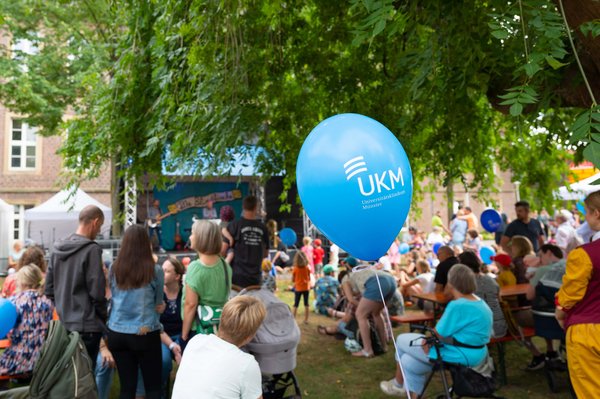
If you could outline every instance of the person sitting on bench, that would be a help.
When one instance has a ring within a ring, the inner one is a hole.
[[[474,272],[466,266],[461,264],[456,264],[450,270],[448,274],[447,290],[451,293],[453,299],[447,306],[435,329],[436,333],[445,344],[440,349],[440,355],[445,362],[455,363],[470,367],[477,366],[487,359],[488,354],[486,345],[489,341],[492,333],[493,319],[492,312],[486,303],[474,294],[477,287]],[[425,338],[422,334],[408,333],[397,336],[397,363],[395,377],[390,380],[381,382],[380,387],[383,392],[392,396],[407,396],[411,398],[417,398],[422,391],[428,376],[433,370],[433,366],[429,359],[437,360],[437,353],[428,346],[423,344]]]

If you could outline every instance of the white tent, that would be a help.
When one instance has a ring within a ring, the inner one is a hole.
[[[74,195],[70,196],[71,190],[64,190],[58,193],[40,205],[31,209],[25,211],[25,219],[27,230],[27,236],[37,243],[47,248],[51,246],[54,241],[64,238],[75,232],[77,228],[79,212],[85,207],[89,205],[97,205],[103,212],[105,217],[101,232],[107,238],[109,234],[112,218],[112,209],[104,205],[90,196],[79,188]]]
[[[7,260],[10,249],[12,247],[13,241],[12,231],[14,212],[14,207],[0,199],[0,272],[4,272],[8,263]]]
[[[594,185],[590,184],[600,179],[600,173],[599,173],[585,179],[569,185],[560,187],[555,193],[557,199],[564,200],[580,200],[584,199],[587,195],[593,192],[600,190],[600,185]]]

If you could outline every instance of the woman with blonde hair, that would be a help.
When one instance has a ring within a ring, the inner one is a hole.
[[[512,237],[510,244],[510,255],[512,259],[514,267],[514,273],[518,284],[528,283],[528,279],[526,277],[526,273],[527,267],[524,262],[525,256],[531,255],[535,255],[532,243],[526,236],[516,235]]]
[[[24,265],[33,264],[38,266],[44,277],[47,269],[47,264],[44,256],[44,252],[39,246],[33,246],[26,249],[21,256],[15,267],[15,271],[17,271]],[[12,273],[6,278],[2,287],[2,297],[7,298],[13,295],[16,291],[17,286],[16,279],[16,273]]]
[[[17,293],[9,299],[15,305],[18,314],[17,323],[8,335],[11,344],[4,352],[0,358],[0,375],[26,375],[32,373],[34,366],[40,355],[42,346],[46,336],[49,324],[52,319],[53,304],[41,291],[43,284],[43,274],[39,267],[33,264],[22,266],[16,274]]]
[[[217,225],[206,220],[198,220],[193,224],[190,238],[191,246],[198,254],[198,259],[190,263],[186,275],[182,301],[183,305],[183,322],[181,339],[185,342],[194,334],[190,332],[210,334],[216,332],[214,327],[218,325],[218,320],[203,320],[196,322],[199,305],[206,309],[207,314],[219,312],[228,300],[232,282],[232,270],[228,263],[220,256],[222,242],[221,231]]]
[[[600,382],[596,374],[600,367],[600,239],[600,234],[596,233],[593,237],[593,242],[582,245],[570,252],[567,258],[566,271],[562,281],[563,283],[557,295],[556,318],[566,331],[567,358],[569,366],[569,373],[574,390],[578,398],[593,398],[600,397]],[[600,190],[590,194],[584,201],[586,221],[594,231],[600,231]]]

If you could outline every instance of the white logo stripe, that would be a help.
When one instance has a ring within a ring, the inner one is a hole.
[[[351,164],[357,161],[363,161],[364,159],[364,157],[363,156],[359,156],[347,161],[344,165],[344,169],[348,167]]]
[[[356,170],[349,175],[347,176],[347,180],[349,180],[354,176],[358,174],[363,172],[367,172],[367,168],[361,168]]]
[[[347,168],[345,171],[346,174],[350,173],[351,171],[362,166],[366,166],[366,162],[359,162]]]

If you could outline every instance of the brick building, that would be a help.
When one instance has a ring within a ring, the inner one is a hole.
[[[28,126],[20,117],[4,107],[0,105],[0,199],[14,206],[15,215],[13,221],[1,221],[10,223],[13,230],[13,238],[23,240],[25,236],[24,215],[25,210],[40,204],[58,192],[65,188],[61,183],[60,175],[63,170],[61,157],[57,153],[62,139],[60,136],[44,137],[38,134],[35,127]],[[81,183],[81,188],[93,197],[104,204],[110,207],[110,170],[108,165],[98,178]]]
[[[413,202],[413,208],[417,208],[421,211],[418,217],[413,211],[409,216],[409,223],[419,229],[427,232],[431,232],[431,220],[436,211],[440,210],[442,219],[447,226],[449,221],[446,189],[441,186],[436,186],[432,192],[425,192],[420,202],[416,203]],[[497,192],[490,196],[497,205],[493,207],[507,214],[509,220],[514,220],[516,216],[514,209],[514,204],[518,198],[517,192],[518,188],[516,184],[511,181],[511,172],[499,172],[496,176],[500,179],[500,183],[497,188]],[[459,205],[471,207],[473,211],[478,218],[485,209],[493,205],[477,198],[477,190],[467,192],[462,184],[455,184],[453,188],[454,190],[454,211],[456,212]],[[421,183],[425,187],[428,183],[427,180]]]

